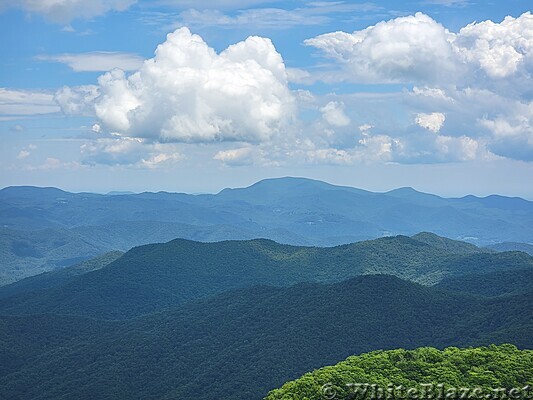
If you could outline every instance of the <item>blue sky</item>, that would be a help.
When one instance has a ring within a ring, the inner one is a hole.
[[[0,186],[23,185],[55,186],[74,191],[149,190],[212,192],[228,186],[244,186],[263,178],[279,176],[303,176],[380,191],[406,186],[447,196],[499,193],[533,198],[533,36],[533,18],[528,1],[482,2],[457,0],[407,1],[298,1],[225,0],[221,1],[47,0],[0,1],[0,131],[3,143],[0,149]]]

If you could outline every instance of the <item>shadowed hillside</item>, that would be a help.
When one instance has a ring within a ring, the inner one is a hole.
[[[163,312],[128,321],[105,321],[53,315],[0,317],[0,355],[10,363],[2,364],[0,383],[4,395],[10,399],[94,399],[96,393],[98,398],[129,399],[161,399],[249,400],[260,399],[270,390],[313,369],[338,362],[351,355],[378,349],[461,346],[511,342],[522,348],[533,346],[531,304],[531,295],[489,299],[445,292],[388,276],[364,276],[336,284],[302,284],[288,288],[255,287],[226,293]]]

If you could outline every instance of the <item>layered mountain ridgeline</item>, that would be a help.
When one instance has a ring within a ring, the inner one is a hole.
[[[389,237],[330,248],[302,247],[283,245],[267,240],[235,241],[204,243],[179,239],[163,244],[154,244],[134,248],[104,268],[74,277],[46,290],[28,292],[18,291],[16,295],[10,285],[0,289],[0,314],[17,314],[56,313],[114,319],[129,318],[161,310],[196,299],[217,294],[232,289],[261,285],[288,286],[302,282],[338,282],[358,275],[371,274],[387,274],[429,285],[434,284],[447,277],[502,271],[533,269],[533,257],[521,252],[497,253],[484,253],[474,246],[441,238],[426,233],[418,236],[423,241],[403,236]]]
[[[0,298],[10,297],[19,294],[40,291],[63,285],[77,277],[102,268],[121,257],[124,253],[120,251],[113,251],[101,255],[86,261],[67,267],[36,275],[26,278],[0,288]]]
[[[487,246],[486,248],[496,251],[520,251],[525,252],[533,256],[533,245],[528,243],[505,242],[504,243],[500,243]]]
[[[301,284],[287,288],[255,287],[229,292],[133,320],[109,321],[54,315],[8,316],[0,317],[0,353],[3,360],[0,381],[3,396],[10,399],[87,399],[102,398],[125,399],[159,399],[248,400],[261,399],[271,390],[311,370],[338,362],[351,355],[379,349],[483,345],[512,342],[522,349],[533,347],[531,294],[491,298],[484,298],[426,287],[389,276],[369,275],[334,284]],[[516,373],[528,371],[507,350],[510,354],[508,359]],[[516,375],[510,374],[508,382]]]
[[[47,229],[29,232],[0,227],[0,286],[22,279],[26,277],[77,263],[88,259],[104,252],[105,248],[86,241],[83,237],[65,229]]]
[[[58,228],[48,228],[34,231],[30,230],[18,230],[0,227],[0,286],[14,282],[40,273],[63,268],[116,249],[126,251],[135,246],[146,244],[169,241],[178,237],[185,237],[189,239],[207,242],[236,239],[251,239],[256,238],[257,234],[226,225],[206,226],[197,226],[181,224],[149,221],[121,221],[98,226],[84,226],[70,229]],[[289,235],[282,231],[266,233],[282,242],[298,239]]]
[[[346,361],[308,373],[299,379],[285,384],[282,388],[272,391],[264,400],[322,400],[326,397],[336,399],[371,398],[373,388],[362,386],[356,384],[375,384],[386,393],[391,384],[394,387],[402,386],[404,390],[396,389],[397,398],[408,398],[406,390],[410,388],[417,390],[416,398],[434,398],[449,393],[452,398],[471,398],[473,388],[480,388],[480,393],[476,393],[477,398],[502,398],[502,394],[497,395],[492,389],[518,390],[516,398],[527,398],[531,396],[531,387],[533,383],[533,350],[518,350],[514,345],[506,345],[464,349],[448,348],[442,351],[429,347],[408,351],[401,349],[385,351],[377,351],[362,355],[349,357]],[[469,392],[461,392],[459,388],[469,388]],[[445,385],[441,392],[437,385]],[[527,385],[530,389],[523,390]]]
[[[457,199],[447,199],[406,188],[384,193],[377,193],[300,178],[283,178],[262,181],[243,189],[227,189],[215,195],[191,195],[165,192],[133,194],[103,195],[84,193],[68,193],[55,188],[11,187],[0,190],[0,227],[11,230],[4,235],[20,237],[16,243],[0,241],[0,253],[10,253],[4,257],[0,277],[5,282],[11,282],[20,278],[80,261],[82,256],[87,258],[116,249],[125,251],[134,246],[150,243],[167,241],[177,237],[203,241],[216,241],[234,239],[266,238],[287,244],[328,246],[398,234],[412,235],[422,231],[429,231],[455,239],[466,239],[478,245],[485,245],[503,242],[533,242],[533,203],[522,199],[497,196],[478,198],[473,196]],[[59,236],[53,243],[47,243],[43,235],[50,237]],[[76,248],[81,250],[77,253],[71,252]],[[15,257],[13,264],[8,257]]]

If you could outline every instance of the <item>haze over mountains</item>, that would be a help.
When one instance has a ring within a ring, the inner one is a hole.
[[[458,199],[447,199],[405,188],[385,193],[374,193],[354,188],[334,186],[323,182],[300,178],[282,178],[261,181],[247,188],[237,189],[226,189],[215,195],[192,195],[177,193],[108,194],[70,193],[53,188],[9,187],[0,191],[0,253],[4,261],[0,271],[0,284],[6,284],[37,273],[64,267],[111,250],[127,250],[134,246],[180,238],[210,242],[219,240],[264,238],[295,245],[329,246],[393,235],[412,235],[424,231],[430,231],[450,238],[467,240],[478,245],[491,245],[508,242],[506,250],[517,248],[528,249],[526,243],[533,243],[533,202],[518,198],[495,196],[480,198],[469,196]]]
[[[512,343],[522,349],[533,347],[533,257],[522,251],[499,251],[425,232],[384,237],[331,247],[289,245],[263,239],[199,242],[181,238],[134,247],[123,254],[117,250],[74,265],[59,268],[0,287],[0,394],[10,399],[140,399],[260,400],[271,390],[314,369],[343,360],[350,355],[381,349],[486,345]],[[11,209],[4,198],[2,218],[19,220],[24,229],[5,228],[4,243],[17,243],[10,248],[30,259],[44,258],[47,246],[69,249],[73,259],[90,245],[100,252],[109,240],[124,246],[136,240],[148,241],[170,235],[177,226],[180,232],[241,235],[245,227],[272,227],[256,232],[276,232],[310,239],[323,237],[340,239],[344,218],[359,227],[352,216],[374,209],[373,218],[379,218],[379,206],[390,214],[396,208],[460,214],[464,218],[491,221],[490,213],[519,221],[519,215],[529,218],[529,202],[513,199],[474,207],[441,206],[441,202],[457,202],[416,193],[423,206],[397,197],[400,193],[372,194],[349,188],[334,188],[319,182],[288,179],[263,182],[252,188],[224,191],[217,195],[150,194],[124,195],[59,194],[57,189],[16,188],[7,190]],[[338,205],[334,220],[324,221],[326,205]],[[399,216],[396,222],[411,220],[413,226],[425,225],[413,215]],[[42,242],[33,242],[30,236],[39,234]],[[168,213],[171,222],[157,221]],[[309,224],[314,211],[321,217]],[[80,241],[68,242],[69,233]],[[211,219],[225,224],[208,225]],[[40,199],[33,192],[44,190]]]

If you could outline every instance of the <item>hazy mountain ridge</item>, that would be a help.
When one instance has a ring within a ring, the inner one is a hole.
[[[251,229],[281,228],[299,222],[318,222],[321,216],[334,215],[344,220],[369,223],[381,232],[390,232],[394,234],[413,234],[423,231],[430,231],[452,238],[473,234],[472,227],[466,226],[463,233],[449,234],[435,230],[436,226],[420,227],[411,232],[397,232],[398,228],[376,220],[380,215],[384,215],[404,206],[413,213],[417,208],[421,216],[433,216],[454,210],[460,215],[469,218],[483,228],[487,218],[504,217],[500,223],[525,227],[533,218],[533,203],[522,199],[497,196],[498,202],[490,201],[492,197],[482,198],[468,197],[460,199],[447,199],[410,190],[408,196],[400,195],[405,189],[384,193],[374,193],[354,188],[331,185],[323,182],[300,178],[281,178],[261,181],[247,188],[237,189],[226,189],[215,195],[192,195],[162,192],[111,196],[83,193],[76,194],[49,188],[11,187],[0,190],[0,224],[18,228],[24,227],[33,228],[13,210],[28,213],[32,218],[35,213],[41,218],[37,223],[45,221],[51,227],[71,227],[87,225],[98,225],[104,222],[121,221],[154,221],[201,225],[213,225],[226,224]],[[324,233],[311,231],[307,235],[315,240],[327,237]],[[92,211],[82,219],[78,218],[85,208]],[[306,216],[314,214],[315,220],[306,221]],[[527,220],[518,221],[517,216],[527,216]],[[366,233],[354,231],[353,235],[360,236]],[[479,241],[494,240],[487,237]]]
[[[28,277],[4,286],[0,288],[0,298],[8,297],[23,293],[45,290],[54,287],[62,285],[76,277],[84,274],[104,267],[122,256],[124,253],[120,251],[106,253],[91,259],[71,266]]]
[[[467,240],[479,245],[486,245],[502,242],[533,242],[533,202],[518,198],[491,196],[484,198],[469,196],[458,199],[448,199],[403,188],[385,193],[377,193],[300,178],[281,178],[261,181],[247,188],[226,189],[215,195],[193,195],[166,192],[131,194],[103,195],[88,193],[69,193],[56,188],[10,187],[0,190],[0,227],[11,236],[20,236],[30,251],[37,247],[44,229],[48,229],[48,236],[59,236],[65,244],[63,249],[50,246],[37,252],[41,257],[19,256],[12,250],[12,243],[0,242],[0,251],[4,260],[0,272],[0,285],[31,275],[71,264],[116,249],[124,251],[142,244],[168,241],[176,237],[204,241],[264,238],[287,244],[331,246],[398,234],[412,235],[425,230],[454,239]],[[69,250],[69,246],[80,249],[76,257]]]
[[[496,251],[520,251],[525,252],[531,255],[533,255],[533,245],[528,243],[505,242],[504,243],[500,243],[492,245],[487,246],[487,248]]]
[[[25,231],[6,228],[0,228],[0,285],[7,284],[29,276],[74,264],[110,250],[93,240],[87,240],[81,235],[68,229],[56,228],[47,228],[34,231]]]

